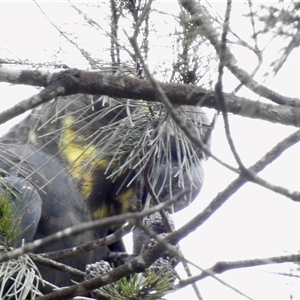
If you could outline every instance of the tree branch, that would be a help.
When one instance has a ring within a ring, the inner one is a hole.
[[[117,76],[109,75],[105,75],[100,72],[91,72],[75,70],[70,70],[60,73],[52,73],[44,70],[29,70],[10,68],[6,66],[0,65],[0,82],[6,82],[16,84],[22,84],[34,86],[45,87],[41,92],[28,99],[22,101],[12,108],[5,111],[0,114],[0,124],[1,124],[39,105],[59,96],[80,93],[85,93],[97,95],[107,95],[113,97],[127,98],[137,100],[158,101],[155,90],[149,81],[122,75]],[[265,120],[271,122],[300,127],[300,109],[283,105],[279,106],[251,100],[231,94],[225,93],[224,94],[229,114],[230,113],[250,118]],[[159,83],[162,89],[173,105],[198,105],[219,110],[219,105],[214,91],[204,89],[194,85],[173,84]]]
[[[62,259],[63,258],[75,256],[84,252],[100,248],[104,246],[109,245],[119,240],[124,236],[129,233],[132,228],[132,225],[128,224],[126,225],[125,225],[120,229],[111,234],[110,234],[105,237],[98,240],[94,241],[75,247],[63,249],[64,250],[50,252],[39,254],[39,256],[47,258],[54,260]]]
[[[113,282],[125,276],[128,276],[134,272],[141,272],[152,264],[161,254],[164,249],[162,245],[158,244],[156,246],[130,261],[106,274],[103,276],[94,278],[74,286],[69,287],[62,290],[56,291],[43,297],[38,298],[39,300],[62,299],[68,299],[77,295],[83,294],[94,289]],[[173,245],[177,244],[181,239],[189,234],[205,222],[213,214],[228,200],[230,196],[245,184],[247,180],[243,177],[240,176],[235,180],[209,204],[207,208],[183,226],[166,237],[165,241]],[[252,170],[254,172],[260,172],[268,165],[278,158],[282,153],[297,142],[299,141],[300,137],[300,130],[299,130],[280,142],[255,164],[253,165]]]
[[[290,106],[295,107],[300,107],[300,103],[299,99],[295,98],[291,98],[283,96],[275,92],[260,84],[252,78],[252,76],[242,69],[237,66],[237,61],[234,56],[231,52],[228,47],[226,47],[225,56],[226,57],[225,62],[226,66],[238,80],[252,91],[257,94],[278,104]],[[209,17],[204,10],[200,4],[193,0],[179,0],[182,5],[191,15],[196,24],[198,25],[203,35],[208,39],[219,55],[221,47],[219,40],[219,36],[212,24]]]
[[[107,227],[128,222],[133,225],[135,224],[137,220],[165,208],[178,200],[186,191],[179,193],[171,199],[164,202],[151,208],[146,211],[134,213],[128,213],[98,220],[79,224],[53,234],[41,239],[36,240],[30,243],[25,244],[23,247],[19,248],[0,254],[0,262],[1,262],[16,258],[26,253],[35,251],[40,247],[48,244],[62,239],[68,237],[72,235],[81,233],[91,229],[94,229],[98,227]]]
[[[189,234],[204,223],[206,221],[235,193],[249,180],[245,177],[242,173],[238,178],[233,181],[228,187],[218,194],[204,210],[183,226],[166,237],[167,241],[174,245],[180,241],[183,237]],[[273,148],[269,151],[258,161],[249,169],[252,172],[257,173],[262,171],[266,166],[270,164],[274,161],[285,151],[296,143],[300,141],[300,129],[280,142]]]
[[[220,261],[215,264],[211,267],[202,271],[200,274],[189,278],[184,280],[180,280],[179,284],[174,287],[175,290],[178,290],[189,285],[205,278],[213,274],[221,274],[224,272],[236,269],[246,268],[265,265],[274,264],[293,262],[300,260],[300,254],[294,254],[292,255],[280,256],[258,259],[252,259],[237,261]]]
[[[66,265],[62,263],[57,262],[51,259],[40,256],[42,255],[36,254],[29,254],[30,258],[36,263],[39,263],[64,272],[78,276],[84,277],[84,272]]]

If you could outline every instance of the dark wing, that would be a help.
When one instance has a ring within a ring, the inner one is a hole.
[[[33,241],[40,220],[42,208],[42,201],[40,196],[36,189],[29,181],[21,177],[9,174],[2,178],[0,189],[1,193],[1,205],[3,209],[4,202],[8,200],[10,212],[10,218],[14,221],[11,225],[11,228],[5,228],[12,234],[8,236],[4,236],[2,231],[2,239],[7,242],[7,246],[20,247],[24,241],[24,243]],[[5,216],[1,217],[5,219]]]
[[[79,191],[78,187],[59,159],[50,155],[43,151],[29,145],[21,145],[17,146],[8,146],[1,151],[0,169],[2,169],[7,186],[1,186],[2,191],[9,190],[10,185],[16,196],[21,195],[19,204],[16,213],[26,208],[24,216],[22,220],[22,227],[26,227],[28,223],[31,225],[16,242],[17,246],[21,245],[22,238],[29,242],[33,240],[37,240],[59,231],[78,224],[92,220],[87,206]],[[77,246],[89,242],[106,235],[107,230],[101,230],[92,230],[66,238],[39,248],[37,252],[41,253],[54,251]],[[86,264],[91,263],[98,260],[107,258],[109,253],[108,248],[103,248],[91,251],[72,257],[62,259],[58,262],[64,263],[80,270],[84,270]],[[58,286],[64,286],[72,284],[71,279],[79,281],[83,278],[74,277],[67,273],[55,270],[49,267],[37,264],[42,277],[46,280]],[[41,287],[42,292],[49,292],[48,289]],[[15,202],[15,196],[12,196],[10,202]]]

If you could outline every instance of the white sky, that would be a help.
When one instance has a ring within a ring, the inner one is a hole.
[[[300,204],[283,197],[253,184],[248,184],[240,190],[210,219],[196,231],[188,236],[181,245],[186,257],[203,268],[208,267],[220,260],[232,260],[265,257],[297,252],[299,248]],[[57,51],[61,54],[56,42],[60,43],[64,50],[72,52],[67,55],[79,57],[75,49],[62,39],[57,37],[57,33],[38,11],[34,4],[22,1],[13,3],[0,2],[0,57],[27,59],[37,62],[53,61],[52,53]],[[230,271],[219,277],[255,299],[290,299],[290,292],[296,299],[300,299],[300,284],[294,279],[275,275],[267,272],[285,271],[289,272],[290,267],[295,268],[295,265],[269,266]],[[289,134],[297,130],[289,127],[257,120],[251,120],[231,115],[230,120],[232,132],[238,150],[245,165],[250,165],[260,158],[264,153]],[[211,159],[206,163],[206,182],[198,199],[186,209],[175,216],[177,228],[199,212],[224,188],[235,178],[234,174],[220,166]],[[296,145],[265,170],[261,175],[272,183],[281,185],[293,190],[299,190],[299,173],[300,165],[299,156],[300,146]],[[288,96],[299,96],[299,79],[295,71],[299,69],[299,50],[295,50],[276,78],[268,80],[268,87]],[[239,295],[209,277],[199,283],[200,291],[204,299],[244,299]],[[31,87],[12,87],[1,83],[0,88],[1,110],[17,101],[22,100],[35,93]],[[221,118],[213,134],[212,152],[225,161],[232,163],[234,162],[224,135],[223,124]],[[58,10],[56,5],[49,2],[45,4],[48,8],[47,12],[53,21],[59,20],[64,13],[65,23],[73,22],[76,15],[62,9]],[[232,13],[235,17],[233,26],[235,30],[239,30],[239,34],[247,36],[249,32],[242,17],[243,5],[234,0],[234,7],[238,13]],[[251,72],[256,62],[255,57],[247,52],[235,49],[240,66]],[[190,287],[169,296],[169,299],[195,299],[193,291]],[[225,79],[225,89],[230,92],[238,84],[229,74]],[[278,49],[270,47],[265,54],[269,64],[278,54]],[[175,1],[160,1],[160,9],[167,8],[169,12],[174,9]],[[75,30],[76,35],[82,38],[87,33],[78,20],[78,26]],[[218,9],[220,15],[225,14],[219,9],[224,3],[210,2]],[[160,56],[167,60],[169,54],[164,52],[163,47],[159,49]],[[82,69],[85,65],[85,60],[78,60],[78,64],[72,65]],[[249,97],[254,95],[244,89],[239,95]],[[94,50],[104,42],[102,34]],[[9,125],[5,124],[0,127],[2,133]],[[90,39],[85,39],[87,47],[92,44]],[[74,31],[74,27],[70,26],[70,31]],[[95,11],[95,19],[99,18]]]

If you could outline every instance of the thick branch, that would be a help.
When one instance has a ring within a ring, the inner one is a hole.
[[[116,97],[152,101],[158,101],[155,90],[149,81],[127,76],[121,76],[105,75],[100,72],[91,72],[75,70],[69,70],[65,72],[57,73],[51,73],[47,71],[33,70],[11,70],[8,73],[8,68],[0,67],[0,82],[7,82],[15,84],[22,84],[47,87],[38,94],[28,99],[22,101],[12,108],[5,111],[0,114],[0,124],[5,122],[21,114],[30,109],[61,95],[68,95],[78,93],[85,93],[99,95],[107,95],[112,97]],[[300,109],[283,105],[273,105],[251,100],[231,94],[224,93],[224,95],[229,113],[251,118],[264,120],[276,123],[298,127],[300,126]],[[216,99],[215,92],[204,89],[195,85],[173,84],[160,83],[160,86],[172,104],[177,105],[200,105],[210,108],[219,109],[218,101]]]

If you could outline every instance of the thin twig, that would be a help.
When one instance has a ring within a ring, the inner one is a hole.
[[[222,79],[224,71],[225,61],[226,57],[225,53],[226,49],[226,41],[229,28],[229,22],[230,18],[231,6],[232,2],[228,0],[227,5],[223,27],[219,56],[220,56],[219,70],[218,80],[215,87],[216,94],[219,105],[222,112],[225,128],[226,137],[232,153],[236,161],[239,166],[240,170],[247,172],[247,171],[239,155],[236,150],[233,139],[231,134],[229,121],[228,116],[227,104],[223,95]]]
[[[82,223],[63,230],[56,233],[48,236],[42,239],[36,240],[30,243],[25,244],[22,248],[18,248],[0,255],[0,262],[6,261],[11,259],[16,258],[23,254],[37,250],[40,247],[57,241],[72,235],[81,233],[99,227],[107,227],[128,222],[134,225],[138,219],[142,218],[149,215],[161,210],[175,202],[186,192],[179,193],[171,199],[151,208],[146,211],[134,213],[127,213],[120,215],[89,222]]]
[[[48,21],[59,33],[62,36],[78,50],[91,66],[96,66],[97,64],[97,63],[91,56],[87,51],[82,48],[77,44],[70,38],[68,36],[65,32],[60,29],[57,25],[52,22],[48,16],[44,11],[36,0],[34,0],[34,2],[44,16]]]
[[[225,202],[245,184],[248,180],[242,174],[239,177],[229,184],[227,188],[226,188],[215,197],[205,209],[186,224],[179,229],[170,234],[166,239],[172,243],[172,244],[177,243],[185,236],[189,234],[208,220],[218,209],[222,207]],[[256,173],[260,172],[267,166],[277,159],[282,153],[295,144],[300,141],[300,130],[299,130],[285,138],[269,151],[249,169]]]
[[[211,273],[214,274],[221,274],[224,272],[237,269],[273,264],[286,263],[298,261],[300,260],[300,254],[294,254],[292,255],[280,256],[264,258],[260,259],[252,259],[236,261],[220,261],[215,264],[211,267],[205,270],[198,275],[182,280],[174,287],[175,291],[182,288],[187,286],[192,283],[201,280],[208,277]]]
[[[111,244],[119,240],[131,231],[132,227],[132,225],[131,224],[127,224],[120,229],[109,235],[96,241],[93,241],[76,247],[68,248],[58,251],[49,252],[40,254],[38,255],[40,256],[54,260],[56,260],[68,257],[76,256],[76,255],[84,253],[88,251],[97,249]]]
[[[43,257],[37,254],[29,254],[29,255],[34,262],[42,264],[61,271],[64,272],[77,276],[85,277],[84,276],[84,272],[66,265],[62,263],[57,262],[51,259]]]
[[[143,225],[138,223],[138,227],[142,230],[149,236],[155,240],[156,240],[159,245],[160,245],[173,256],[175,257],[183,263],[185,263],[183,266],[188,267],[189,273],[187,273],[188,277],[192,276],[190,270],[188,266],[188,264],[190,264],[196,268],[202,270],[200,271],[205,272],[205,270],[200,267],[192,262],[186,259],[183,255],[181,251],[167,242],[166,239],[162,238],[154,232],[154,231]],[[244,293],[235,288],[231,285],[227,283],[219,278],[212,272],[207,275],[209,276],[226,286],[240,294],[244,296],[248,299],[253,300],[253,299],[248,296]],[[203,299],[197,286],[193,283],[191,283],[194,289],[198,299]]]

